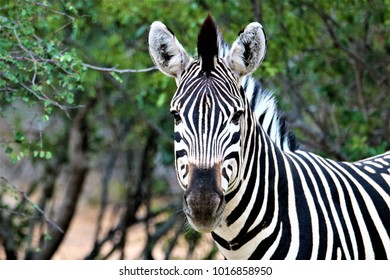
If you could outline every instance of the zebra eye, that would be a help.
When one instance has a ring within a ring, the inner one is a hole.
[[[174,119],[176,125],[180,123],[181,121],[180,113],[178,111],[174,110],[172,110],[171,113],[173,115]]]
[[[244,111],[240,110],[236,112],[235,112],[232,119],[233,124],[238,125],[241,117],[243,113],[243,112]]]

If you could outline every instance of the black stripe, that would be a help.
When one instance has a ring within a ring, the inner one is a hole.
[[[371,216],[360,192],[355,186],[352,189],[356,197],[369,233],[373,249],[375,253],[375,259],[386,259],[386,252],[383,243],[377,230],[377,228]],[[342,163],[338,166],[339,169],[343,168],[347,172],[362,185],[365,190],[373,200],[375,202],[376,209],[381,219],[383,224],[389,223],[390,219],[390,213],[388,208],[386,204],[372,186],[368,185],[366,181],[357,173],[353,169],[346,165]],[[387,228],[388,235],[389,233],[389,225]]]
[[[252,111],[255,111],[255,109],[258,104],[259,97],[262,92],[260,83],[256,82],[255,82],[252,95],[250,102],[250,106]],[[249,81],[249,78],[248,79]]]
[[[267,129],[267,133],[270,137],[271,136],[270,132],[271,134],[272,125],[274,120],[274,116],[271,120],[271,121],[268,128]],[[277,140],[276,138],[275,140]]]
[[[215,242],[216,242],[222,247],[227,250],[230,250],[230,246],[228,242],[222,238],[214,232],[211,233],[211,234]]]
[[[181,150],[176,150],[176,159],[180,159],[179,158],[187,155],[187,151],[183,149]]]
[[[345,238],[345,239],[349,253],[353,255],[351,241],[348,232],[348,228],[347,228],[345,219],[342,212],[341,204],[346,202],[342,200],[341,202],[338,187],[337,189],[336,182],[341,184],[341,178],[334,172],[328,167],[331,173],[337,178],[335,182],[330,176],[328,182],[331,190],[332,196],[332,201],[336,212],[337,218],[340,223],[342,232]],[[338,233],[338,241],[334,243],[338,246],[334,246],[334,250],[333,254],[334,258],[337,258],[337,250],[339,246],[342,253],[342,259],[346,258],[345,248],[342,247],[341,238]],[[338,232],[338,229],[335,225],[334,230]],[[322,162],[318,162],[323,165],[321,167],[325,169]],[[336,221],[336,217],[333,217],[334,221]],[[341,190],[344,194],[345,196],[345,191]]]
[[[313,244],[313,240],[312,236],[313,234],[312,230],[311,215],[315,215],[317,213],[310,213],[309,207],[303,189],[301,179],[297,170],[294,164],[290,162],[290,169],[293,178],[296,212],[297,212],[299,231],[299,240],[300,244],[305,244],[305,246],[300,246],[298,252],[297,259],[310,259]],[[299,162],[293,159],[289,158],[290,161],[295,161],[299,167]]]
[[[228,203],[229,203],[230,200],[234,198],[234,197],[238,192],[239,191],[242,184],[242,181],[239,181],[239,185],[232,191],[225,195],[225,202]]]
[[[359,256],[359,249],[358,252],[358,256],[355,256],[353,251],[352,244],[351,236],[346,225],[346,219],[349,218],[351,222],[354,232],[361,241],[362,239],[355,214],[355,211],[353,210],[351,197],[348,192],[348,187],[349,189],[352,183],[341,171],[341,175],[333,170],[331,170],[334,175],[342,188],[341,191],[344,195],[344,201],[337,200],[335,201],[338,214],[344,232],[349,253],[352,259],[358,259],[356,258],[362,259],[361,251]],[[347,213],[348,217],[344,216],[341,210],[341,204],[345,205],[347,209]],[[333,168],[340,163],[334,164],[330,161],[325,162]],[[343,178],[347,180],[347,185],[344,183]],[[362,242],[360,246],[363,246]]]
[[[332,229],[333,234],[334,242],[332,250],[332,259],[337,259],[337,248],[342,246],[339,237],[337,228],[335,223],[335,219],[332,213],[330,206],[330,201],[329,201],[324,188],[325,186],[321,183],[319,183],[318,188],[325,206],[326,210],[325,216],[326,214],[330,221]],[[334,184],[332,179],[327,170],[323,167],[321,162],[317,158],[311,157],[319,168],[329,186],[329,190],[331,194],[331,202],[335,201],[334,200],[334,196],[337,192]],[[320,246],[323,241],[325,247],[328,239],[320,239]],[[313,166],[313,175],[317,175],[316,171]],[[310,164],[310,162],[307,163]]]
[[[249,259],[255,260],[256,259],[258,260],[263,258],[263,257],[266,252],[272,245],[275,241],[280,229],[280,223],[278,223],[273,233],[261,242],[261,243],[257,245],[257,247],[252,254]]]
[[[279,247],[275,251],[271,259],[284,259],[287,255],[291,241],[291,227],[289,219],[288,210],[288,190],[287,177],[282,174],[286,174],[286,167],[284,163],[283,156],[280,150],[275,149],[275,153],[277,158],[278,164],[279,174],[281,174],[279,178],[278,185],[278,194],[279,212],[278,217],[279,215],[279,221],[283,222],[282,234]]]
[[[174,134],[174,138],[175,142],[180,142],[182,139],[181,135],[179,134],[181,133],[175,132]]]
[[[259,123],[262,125],[264,121],[265,116],[267,112],[266,110],[259,118]]]
[[[317,196],[314,188],[314,184],[317,185],[322,185],[322,183],[318,174],[314,170],[314,166],[305,157],[301,157],[305,162],[308,167],[309,171],[308,169],[306,172],[311,172],[314,177],[315,181],[314,182],[309,179],[307,181],[308,187],[310,191],[310,192],[313,196],[316,208],[316,214],[318,215],[319,227],[319,233],[321,237],[319,241],[319,247],[317,257],[317,259],[323,260],[326,256],[327,242],[326,243],[327,237],[327,230],[325,216],[322,210],[319,202],[319,198]],[[301,164],[302,168],[304,167]],[[295,156],[299,156],[301,155],[297,155]],[[316,234],[318,233],[313,233]]]

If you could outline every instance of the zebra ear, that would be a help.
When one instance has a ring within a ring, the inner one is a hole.
[[[226,62],[233,72],[239,77],[247,75],[255,71],[264,59],[266,51],[266,37],[261,23],[253,22],[248,25],[239,35],[235,42],[234,42],[230,51],[226,58]]]
[[[158,21],[153,22],[150,28],[148,41],[149,47],[149,52],[154,63],[160,71],[166,74],[166,75],[175,77],[177,81],[181,74],[185,69],[192,59],[187,53],[171,31],[162,23]]]

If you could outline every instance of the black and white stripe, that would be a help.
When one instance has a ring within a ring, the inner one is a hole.
[[[263,88],[261,84],[249,75],[242,77],[240,81],[241,85],[250,104],[251,109],[257,117],[260,124],[277,146],[279,146],[282,150],[286,151],[290,150],[291,151],[298,149],[298,144],[296,141],[295,136],[288,128],[284,116],[277,108],[275,97],[272,92]],[[218,32],[219,56],[221,58],[226,58],[230,50],[230,46],[225,42],[221,34]]]
[[[256,143],[247,153],[253,155],[243,166],[250,164],[251,168],[242,176],[240,187],[233,192],[226,195],[227,208],[232,209],[218,228],[213,232],[213,236],[225,257],[239,259],[389,259],[390,252],[390,152],[371,159],[353,163],[337,162],[298,150],[294,152],[285,152],[275,145],[257,123],[251,128],[259,132],[253,139]]]
[[[195,60],[189,57],[173,35],[162,23],[157,22],[152,25],[149,37],[150,51],[153,60],[161,71],[176,78],[178,89],[171,102],[171,111],[175,119],[175,160],[178,180],[184,190],[183,209],[191,225],[197,230],[211,233],[223,255],[229,259],[390,259],[390,152],[368,159],[351,163],[333,161],[298,149],[294,137],[287,129],[284,121],[276,107],[274,97],[249,76],[264,58],[265,46],[265,36],[259,23],[251,23],[245,28],[230,49],[218,34],[212,19],[207,17],[198,40],[199,58]],[[207,41],[215,42],[220,47],[207,48]]]

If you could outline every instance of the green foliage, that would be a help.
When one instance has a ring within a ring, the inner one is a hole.
[[[14,186],[9,183],[4,177],[0,177],[0,211],[2,211],[2,219],[10,219],[12,224],[4,230],[9,231],[9,234],[13,237],[12,241],[16,247],[20,247],[24,245],[29,240],[28,233],[27,229],[32,219],[37,219],[40,217],[36,216],[36,211],[39,207],[33,202],[26,197],[26,195]],[[11,220],[12,217],[15,218]]]
[[[66,45],[68,27],[75,24],[77,14],[72,5],[64,3],[63,12],[55,10],[56,6],[45,2],[25,1],[20,0],[8,2],[1,7],[2,15],[0,19],[0,67],[1,71],[0,80],[0,101],[2,117],[7,117],[9,106],[20,105],[30,111],[33,106],[40,121],[48,122],[54,107],[66,110],[75,105],[75,94],[83,90],[83,85],[86,70],[77,54],[75,49],[70,48]],[[14,139],[5,148],[12,162],[16,162],[26,156],[31,156],[49,159],[53,156],[50,151],[44,151],[42,146],[26,143],[26,131],[16,131]]]
[[[64,46],[65,39],[63,34],[66,26],[74,20],[70,15],[48,9],[48,4],[29,1],[14,1],[2,7],[3,14],[1,27],[0,64],[2,71],[0,86],[3,92],[1,102],[11,103],[17,100],[21,100],[30,105],[40,102],[44,107],[46,113],[50,114],[51,106],[68,105],[74,105],[74,90],[82,90],[82,83],[86,69],[82,64],[75,51]]]
[[[371,156],[390,149],[388,120],[390,113],[390,98],[384,98],[389,87],[390,67],[390,41],[385,39],[390,36],[390,27],[388,19],[389,2],[352,1],[271,1],[263,4],[262,20],[268,36],[268,47],[266,60],[257,73],[265,83],[280,88],[276,92],[282,106],[290,115],[290,120],[294,123],[303,119],[306,124],[295,129],[301,142],[309,149],[328,157],[346,160],[355,160]]]

